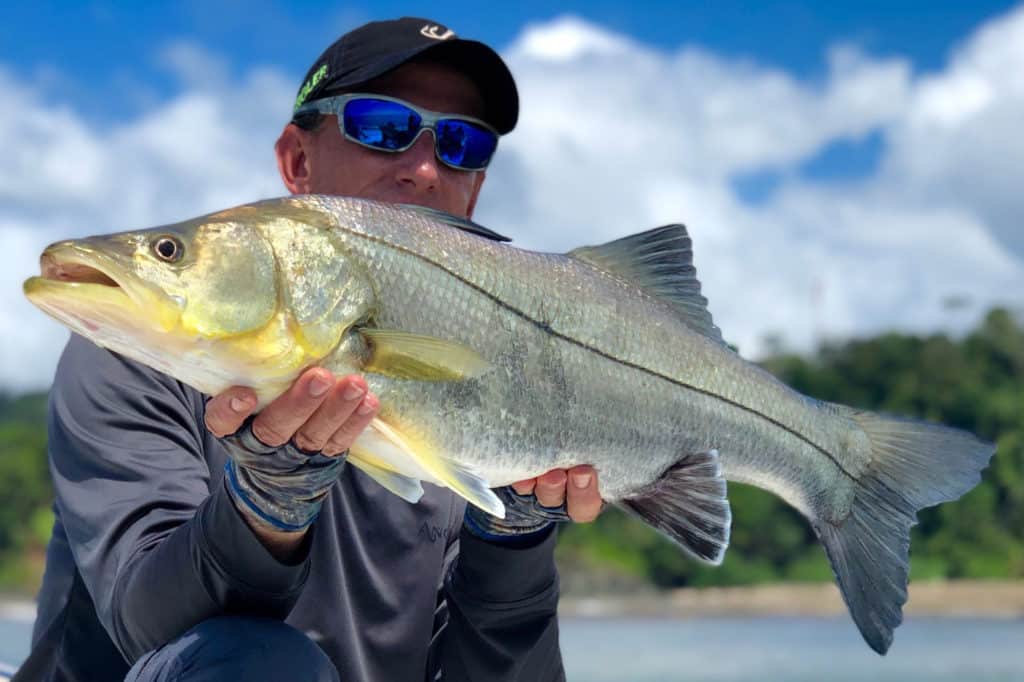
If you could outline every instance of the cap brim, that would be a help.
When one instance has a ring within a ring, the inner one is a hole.
[[[389,60],[375,62],[371,67],[352,71],[343,78],[330,83],[329,90],[333,91],[352,88],[382,76],[415,58],[428,53],[433,57],[453,67],[471,79],[479,90],[484,101],[485,109],[482,119],[489,123],[501,134],[509,133],[517,124],[519,103],[516,85],[511,73],[502,59],[493,49],[481,42],[455,38],[432,44],[425,45],[393,54]]]
[[[450,64],[469,77],[476,85],[484,99],[486,110],[483,119],[490,123],[502,134],[510,132],[517,123],[519,106],[518,93],[513,76],[500,56],[486,44],[473,40],[452,39],[428,48],[424,51]]]

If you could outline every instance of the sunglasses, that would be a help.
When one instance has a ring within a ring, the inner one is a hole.
[[[436,156],[444,164],[455,169],[469,171],[481,170],[487,167],[496,149],[499,135],[491,126],[481,120],[469,117],[430,111],[398,99],[380,95],[352,93],[308,102],[296,109],[294,115],[314,113],[337,115],[340,129],[346,139],[374,150],[399,153],[408,150],[427,128],[434,134]]]

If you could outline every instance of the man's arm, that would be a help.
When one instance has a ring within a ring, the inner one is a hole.
[[[448,612],[448,621],[440,643],[440,663],[445,681],[480,680],[510,681],[514,680],[559,681],[565,679],[558,639],[557,606],[559,595],[554,553],[557,532],[554,526],[550,524],[528,536],[510,536],[507,541],[483,539],[464,525],[459,533],[457,558],[446,577],[444,588]],[[521,495],[536,494],[538,503],[550,508],[565,506],[570,518],[578,522],[590,522],[599,514],[602,504],[595,470],[588,465],[567,470],[554,470],[540,477],[514,484],[513,488]]]
[[[324,368],[314,368],[303,373],[288,390],[264,408],[252,421],[252,434],[258,442],[272,450],[291,442],[302,451],[335,457],[345,452],[376,415],[379,404],[362,377],[350,376],[338,380]],[[207,405],[204,421],[211,433],[220,437],[235,433],[252,413],[257,403],[256,393],[248,387],[233,387],[212,398]],[[258,539],[274,556],[283,561],[292,561],[301,553],[308,530],[282,530],[264,522],[235,494],[236,505]],[[289,494],[288,487],[278,484],[274,502],[284,505],[309,507],[304,495],[293,491],[292,500],[280,497]]]
[[[63,355],[50,396],[49,449],[56,501],[79,570],[92,598],[99,618],[122,653],[131,661],[208,617],[237,611],[283,618],[296,600],[308,573],[307,562],[282,563],[270,555],[253,535],[220,484],[211,489],[211,474],[203,453],[204,435],[201,398],[171,379],[73,336]]]
[[[256,535],[223,484],[210,485],[221,475],[210,471],[204,450],[207,439],[201,395],[166,376],[101,349],[74,335],[62,358],[50,397],[49,448],[58,506],[76,562],[103,624],[123,654],[131,661],[211,616],[236,613],[283,619],[292,608],[304,584],[308,570],[308,534],[297,534],[282,545]]]
[[[445,589],[449,616],[440,646],[442,677],[446,682],[478,680],[552,682],[564,679],[558,636],[557,611],[558,581],[553,554],[556,537],[555,529],[549,526],[533,546],[510,548],[499,546],[480,539],[463,528],[459,538],[459,555],[446,580]]]

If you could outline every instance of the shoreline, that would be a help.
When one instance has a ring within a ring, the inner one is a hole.
[[[36,615],[36,603],[24,597],[15,597],[5,596],[0,598],[0,619],[13,621],[23,623],[33,623]]]
[[[559,615],[584,618],[645,617],[677,618],[778,616],[819,617],[846,615],[847,610],[837,587],[832,583],[795,583],[736,587],[688,588],[626,596],[608,595],[581,596],[568,594],[560,600]],[[1008,619],[1024,618],[1024,581],[1000,581],[965,580],[961,581],[924,581],[911,583],[904,614],[913,617],[978,617]]]
[[[590,618],[646,617],[652,618],[751,617],[824,617],[844,615],[848,612],[834,583],[791,583],[733,587],[689,588],[626,595],[602,594],[587,596],[572,594],[561,597],[558,614],[565,617]],[[959,580],[955,581],[922,581],[911,583],[904,614],[913,617],[942,617],[1024,619],[1024,581],[991,580]],[[30,623],[35,619],[36,605],[30,598],[9,594],[0,596],[0,619]]]

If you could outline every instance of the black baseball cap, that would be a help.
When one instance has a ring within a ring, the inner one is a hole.
[[[343,35],[325,50],[308,71],[298,92],[294,109],[307,102],[343,92],[379,77],[412,59],[429,53],[431,58],[450,65],[471,79],[482,94],[486,111],[482,118],[503,135],[515,128],[518,116],[518,94],[514,80],[506,64],[493,49],[481,42],[459,38],[452,30],[437,22],[424,18],[404,17],[400,19],[367,23]]]

